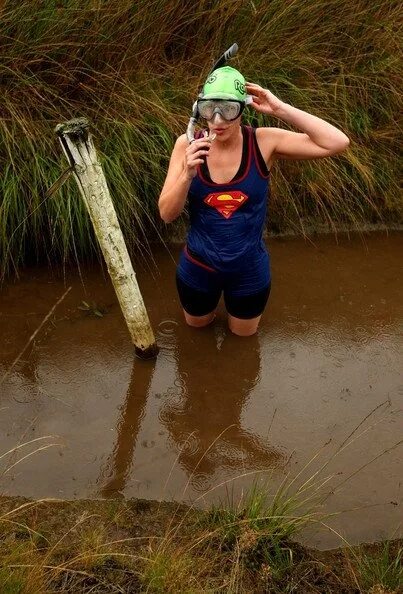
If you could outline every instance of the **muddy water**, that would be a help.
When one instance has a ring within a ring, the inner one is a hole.
[[[306,531],[301,538],[312,545],[324,548],[340,545],[339,533],[353,543],[399,535],[402,497],[402,446],[396,446],[402,436],[401,406],[403,385],[399,372],[400,326],[402,318],[401,234],[374,234],[364,237],[322,237],[305,241],[298,239],[274,239],[269,242],[273,266],[273,292],[257,336],[242,339],[228,334],[222,306],[214,326],[200,330],[185,327],[175,292],[174,269],[179,247],[161,248],[134,264],[161,351],[156,362],[136,361],[113,290],[102,267],[65,270],[37,269],[25,271],[18,281],[7,282],[0,292],[0,378],[8,371],[42,321],[69,285],[73,287],[0,386],[0,455],[22,443],[22,447],[0,459],[0,492],[31,497],[139,497],[190,501],[199,506],[234,498],[257,479],[273,492],[283,480],[293,481],[291,493],[308,478],[330,480],[316,492],[326,496],[319,510],[337,514],[326,520],[332,531],[319,526]],[[102,318],[78,308],[84,301],[103,311]]]

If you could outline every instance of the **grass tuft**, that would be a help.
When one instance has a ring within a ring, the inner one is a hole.
[[[394,594],[400,591],[403,586],[403,548],[399,545],[393,545],[388,541],[379,545],[379,550],[376,552],[369,553],[361,548],[355,556],[355,562],[357,578],[362,590],[370,592],[370,594]]]

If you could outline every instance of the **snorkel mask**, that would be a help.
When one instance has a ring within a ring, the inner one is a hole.
[[[204,85],[203,89],[193,107],[193,111],[187,129],[187,138],[190,144],[195,140],[194,135],[196,125],[200,117],[209,121],[213,119],[217,113],[226,121],[233,121],[239,117],[247,104],[252,102],[252,98],[246,94],[245,85],[245,80],[241,73],[235,69],[225,65],[227,61],[237,53],[239,47],[235,43],[223,54],[215,64],[210,72]]]

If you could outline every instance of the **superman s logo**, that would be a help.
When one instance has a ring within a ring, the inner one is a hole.
[[[231,217],[234,212],[248,200],[248,196],[239,191],[229,191],[227,192],[218,192],[209,194],[204,200],[207,205],[214,208],[223,216],[227,219]]]

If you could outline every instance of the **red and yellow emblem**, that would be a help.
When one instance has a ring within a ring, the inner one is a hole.
[[[210,206],[217,209],[218,212],[227,219],[230,218],[233,213],[248,200],[248,196],[243,193],[239,191],[229,191],[225,193],[219,192],[209,194],[204,200],[205,203]]]

